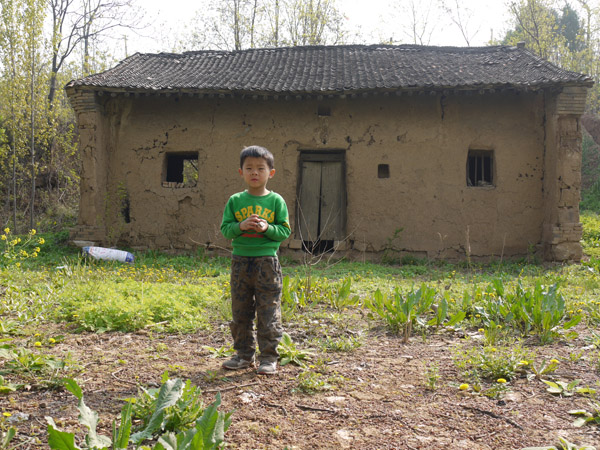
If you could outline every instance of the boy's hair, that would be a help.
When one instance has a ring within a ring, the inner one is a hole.
[[[243,149],[240,154],[240,168],[243,168],[243,165],[246,158],[250,157],[261,158],[265,160],[270,169],[274,169],[274,158],[272,153],[264,147],[253,145],[254,146],[249,146]]]

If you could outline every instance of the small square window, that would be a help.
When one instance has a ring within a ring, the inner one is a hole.
[[[330,106],[320,105],[319,107],[318,105],[318,110],[317,112],[318,116],[331,116],[331,108]]]
[[[186,187],[196,187],[198,180],[198,153],[166,153],[166,162],[165,179],[162,186],[179,188]]]
[[[467,176],[466,178],[467,186],[479,187],[490,186],[494,186],[494,155],[492,150],[469,150],[467,162]]]
[[[390,172],[389,165],[387,164],[379,164],[378,167],[378,178],[389,178],[390,176]]]

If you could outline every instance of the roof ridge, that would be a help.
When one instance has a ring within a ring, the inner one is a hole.
[[[501,45],[480,46],[474,47],[448,46],[432,46],[413,44],[344,44],[342,45],[313,45],[270,47],[253,48],[234,50],[210,49],[192,50],[181,52],[136,53],[135,55],[170,57],[178,58],[176,57],[209,54],[238,54],[258,52],[259,53],[272,52],[307,51],[356,49],[354,50],[398,50],[448,51],[466,53],[492,52],[502,50],[517,50],[517,46]]]

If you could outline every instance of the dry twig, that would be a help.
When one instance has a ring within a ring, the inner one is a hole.
[[[460,405],[462,408],[483,414],[494,418],[503,420],[515,427],[521,430],[523,430],[523,429],[519,424],[514,421],[510,419],[496,414],[490,411],[484,410],[474,407],[464,405]]]

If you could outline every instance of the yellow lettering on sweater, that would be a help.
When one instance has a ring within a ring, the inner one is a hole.
[[[234,213],[234,215],[237,221],[240,222],[248,218],[250,215],[255,214],[270,223],[273,223],[275,219],[275,212],[267,208],[261,207],[259,204],[254,206],[249,206],[242,208]]]

